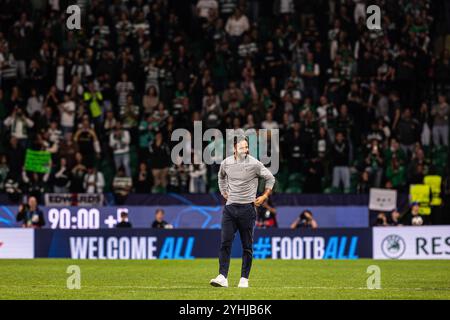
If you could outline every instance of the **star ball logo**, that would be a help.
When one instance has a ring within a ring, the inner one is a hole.
[[[381,244],[381,247],[383,254],[387,257],[395,259],[400,258],[404,253],[406,249],[406,244],[403,238],[397,235],[393,234],[384,238]]]

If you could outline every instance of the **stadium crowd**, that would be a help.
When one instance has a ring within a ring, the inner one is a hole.
[[[25,193],[40,198],[44,192],[113,192],[120,204],[130,192],[140,193],[173,191],[197,193],[217,191],[216,166],[173,164],[170,157],[171,133],[178,128],[193,130],[193,121],[202,121],[204,128],[280,129],[281,166],[275,190],[283,192],[325,193],[336,192],[367,193],[372,186],[406,190],[409,184],[423,180],[424,174],[433,173],[448,177],[450,54],[448,50],[435,50],[436,25],[433,2],[428,0],[370,1],[382,8],[381,30],[369,30],[366,25],[366,5],[364,0],[323,1],[287,0],[270,1],[271,6],[252,0],[209,0],[187,1],[139,0],[45,1],[4,0],[0,4],[0,136],[0,192],[6,192],[13,198]],[[47,174],[24,170],[26,149],[50,151],[52,158],[51,170]],[[66,26],[66,6],[77,3],[82,9],[82,30],[69,30]]]

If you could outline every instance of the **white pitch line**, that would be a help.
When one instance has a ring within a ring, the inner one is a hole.
[[[337,287],[315,286],[307,287],[309,286],[285,286],[283,287],[253,287],[253,289],[296,289],[339,290],[365,290],[369,291],[394,290],[426,291],[428,290],[443,291],[450,291],[450,288],[419,288],[421,287],[413,288],[404,288],[390,287],[378,289],[369,289],[366,287]],[[112,288],[123,289],[210,289],[211,287],[206,285],[204,286],[83,286],[82,284],[82,289],[104,289]],[[46,287],[57,288],[64,288],[64,286],[56,285],[47,285],[44,284],[40,285],[0,285],[0,287],[32,288]]]

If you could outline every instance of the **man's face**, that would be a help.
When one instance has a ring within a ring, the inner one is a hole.
[[[411,118],[411,111],[408,109],[406,109],[403,114],[403,117],[408,120]]]
[[[397,211],[393,211],[391,216],[394,221],[397,221],[399,219],[400,215],[401,214]]]
[[[366,171],[365,170],[362,174],[362,180],[365,182],[369,181],[369,173]]]
[[[322,96],[321,98],[320,96],[320,103],[321,105],[325,105],[327,102],[327,101],[326,97]]]
[[[247,155],[248,151],[248,145],[247,141],[240,141],[236,146],[236,153],[239,158],[243,158]]]
[[[35,208],[37,204],[36,198],[32,197],[30,197],[28,201],[28,203],[31,208]]]
[[[164,215],[162,212],[158,212],[156,215],[156,217],[155,217],[158,222],[159,222],[163,221]]]
[[[398,142],[394,140],[392,140],[391,145],[391,150],[393,151],[397,151],[399,147]]]

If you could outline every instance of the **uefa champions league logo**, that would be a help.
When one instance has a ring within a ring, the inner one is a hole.
[[[395,259],[400,258],[404,253],[406,248],[406,244],[403,238],[397,235],[389,235],[385,238],[384,238],[381,244],[381,248],[384,255],[387,257]]]

